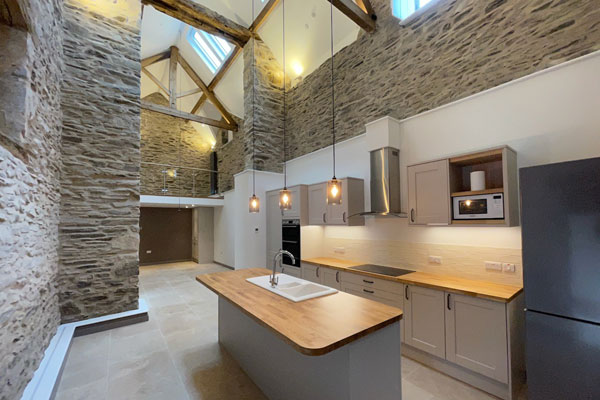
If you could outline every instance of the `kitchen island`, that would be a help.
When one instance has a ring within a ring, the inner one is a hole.
[[[341,292],[299,302],[294,302],[250,283],[246,279],[270,274],[269,269],[253,268],[197,276],[197,280],[219,296],[219,341],[253,380],[270,399],[302,400],[349,399],[357,400],[366,399],[401,399],[401,351],[400,322],[403,310]]]

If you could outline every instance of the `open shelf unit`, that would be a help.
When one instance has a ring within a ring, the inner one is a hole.
[[[458,220],[452,219],[451,225],[460,225],[514,226],[519,224],[518,194],[516,152],[507,146],[454,157],[449,159],[449,171],[451,202],[453,197],[477,195],[502,193],[504,198],[504,219],[474,220]],[[485,171],[486,190],[470,191],[470,174],[475,171]]]

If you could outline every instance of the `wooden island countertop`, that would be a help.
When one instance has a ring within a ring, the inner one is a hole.
[[[460,294],[502,302],[508,302],[515,298],[524,289],[520,286],[515,286],[475,280],[446,275],[423,272],[418,271],[396,277],[355,270],[350,267],[366,264],[365,262],[358,262],[325,257],[319,257],[317,258],[303,259],[302,262],[318,265],[335,269],[382,279],[447,291]]]
[[[400,309],[342,292],[298,302],[294,302],[246,281],[247,278],[268,275],[272,271],[262,268],[251,268],[196,276],[196,280],[217,294],[230,302],[261,325],[268,328],[302,354],[317,356],[325,354],[400,320],[403,314]]]

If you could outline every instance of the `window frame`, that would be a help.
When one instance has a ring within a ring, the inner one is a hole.
[[[188,42],[205,64],[211,73],[216,74],[220,69],[231,54],[233,52],[234,46],[223,39],[199,29],[197,29],[190,27],[188,31],[187,38]],[[225,46],[229,46],[228,50]]]
[[[404,0],[392,0],[392,15],[399,20],[400,25],[406,25],[408,24],[431,8],[433,4],[438,4],[443,2],[445,0],[430,0],[428,3],[417,9],[405,18],[403,19],[396,15],[394,13],[395,4]]]

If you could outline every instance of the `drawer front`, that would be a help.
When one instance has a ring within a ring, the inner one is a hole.
[[[342,281],[342,291],[365,298],[383,303],[394,307],[401,308],[403,307],[403,299],[401,295],[394,293],[388,292],[371,287],[367,287],[360,285],[355,284]]]
[[[346,282],[367,287],[367,288],[386,291],[387,292],[395,293],[402,297],[403,294],[403,284],[399,282],[395,282],[387,280],[375,278],[368,276],[360,274],[352,273],[344,271],[341,275],[342,282]]]

